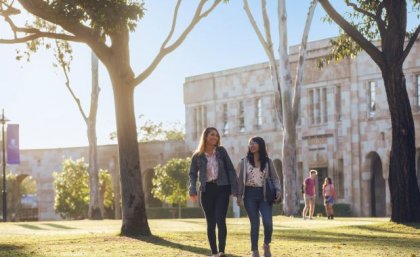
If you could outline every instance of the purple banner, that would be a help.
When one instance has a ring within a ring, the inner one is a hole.
[[[20,164],[20,160],[19,141],[19,125],[17,124],[8,124],[7,127],[7,163],[10,164]]]

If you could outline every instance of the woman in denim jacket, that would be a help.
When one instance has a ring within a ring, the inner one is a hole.
[[[207,222],[207,233],[208,239],[213,256],[224,256],[227,235],[226,218],[230,194],[237,195],[237,178],[235,169],[227,152],[220,144],[220,136],[216,128],[210,127],[203,131],[198,147],[192,157],[189,175],[190,179],[190,188],[189,193],[193,201],[197,201],[197,193],[196,184],[198,179],[200,183],[199,189],[201,192],[201,202]],[[218,232],[219,250],[217,247],[215,229],[217,224]]]
[[[264,257],[271,257],[270,245],[273,230],[272,213],[272,202],[268,202],[266,199],[266,191],[265,180],[270,174],[276,191],[276,197],[275,201],[280,201],[281,198],[280,181],[272,161],[268,156],[266,149],[265,141],[260,137],[254,137],[249,140],[249,146],[247,156],[241,160],[240,170],[238,182],[238,205],[244,204],[246,210],[251,224],[251,232],[250,230],[252,257],[259,257],[258,244],[258,240],[260,221],[259,215],[261,213],[264,229],[264,243],[263,245]]]

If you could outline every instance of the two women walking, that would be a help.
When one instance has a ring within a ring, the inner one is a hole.
[[[264,234],[264,240],[263,249],[265,257],[271,257],[270,246],[271,238],[273,230],[272,217],[272,202],[267,201],[267,189],[265,185],[266,179],[271,179],[274,186],[276,202],[281,199],[280,182],[272,161],[267,154],[264,140],[259,137],[252,138],[249,142],[248,152],[245,158],[241,159],[241,168],[238,180],[235,169],[227,152],[220,144],[220,135],[215,127],[208,127],[203,132],[198,147],[193,155],[189,174],[190,178],[190,195],[193,201],[197,200],[198,191],[201,193],[201,203],[205,216],[207,224],[207,235],[211,251],[214,257],[226,256],[225,251],[227,233],[226,222],[226,218],[230,195],[236,196],[238,200],[238,204],[244,204],[246,210],[251,224],[251,248],[253,257],[259,256],[258,245],[259,224],[260,226],[259,216],[261,212],[263,218]],[[218,246],[216,242],[216,224],[218,229]],[[200,183],[199,190],[197,188],[197,179]]]

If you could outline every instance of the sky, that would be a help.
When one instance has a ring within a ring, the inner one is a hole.
[[[147,120],[166,123],[185,122],[185,113],[183,101],[183,84],[186,77],[264,62],[267,58],[247,18],[240,0],[232,0],[227,4],[221,4],[197,25],[180,47],[165,57],[149,78],[137,87],[135,93],[135,112],[137,117],[144,115],[142,119],[137,119],[138,124]],[[20,125],[20,149],[58,148],[88,146],[86,126],[76,105],[65,85],[64,74],[58,69],[53,67],[54,57],[51,51],[41,50],[31,56],[30,62],[16,60],[16,49],[23,49],[25,45],[0,45],[0,108],[4,109],[6,118],[12,123]],[[161,0],[145,1],[146,13],[142,20],[138,21],[137,30],[130,37],[130,55],[133,70],[137,75],[150,64],[170,29],[173,12],[176,1]],[[109,78],[104,67],[100,63],[99,72],[100,94],[97,121],[97,140],[99,145],[117,143],[109,139],[109,134],[116,130],[114,105],[112,89]],[[74,60],[71,65],[70,82],[76,94],[80,99],[86,112],[89,108],[91,81],[90,58],[91,50],[83,44],[72,44]],[[288,37],[289,45],[299,45],[310,0],[287,1],[288,25]],[[314,41],[338,35],[339,31],[337,25],[324,23],[320,19],[326,15],[319,4],[315,13],[308,41]],[[178,27],[174,36],[178,35],[190,19],[198,1],[184,1],[180,11]],[[272,19],[273,40],[278,43],[278,36],[275,17],[277,7],[273,1],[267,1],[269,14]],[[259,1],[250,0],[250,5],[257,20],[261,20]],[[2,20],[0,26],[0,37],[10,36],[9,31]],[[339,10],[343,10],[342,1],[332,1]],[[417,20],[412,18],[409,22],[418,24]]]

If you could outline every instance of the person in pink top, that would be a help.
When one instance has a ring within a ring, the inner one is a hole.
[[[326,177],[323,184],[323,190],[324,204],[326,212],[328,219],[334,219],[334,213],[333,208],[334,200],[336,197],[336,193],[333,186],[332,181],[330,177]]]
[[[315,188],[316,182],[315,184],[315,179],[317,175],[317,171],[315,170],[310,170],[309,173],[310,176],[304,180],[303,185],[303,189],[304,195],[303,193],[305,204],[305,206],[303,210],[302,215],[303,219],[306,219],[307,212],[309,211],[309,218],[313,220],[313,216],[315,208],[315,201],[316,195]]]

